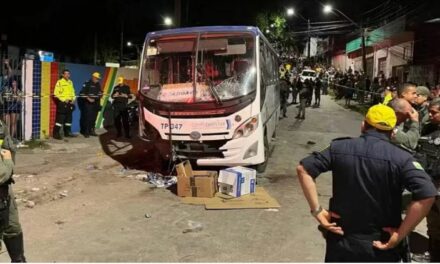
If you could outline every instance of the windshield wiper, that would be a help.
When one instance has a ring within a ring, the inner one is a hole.
[[[215,98],[216,102],[216,103],[221,105],[223,103],[219,95],[218,96],[218,92],[215,89],[212,83],[212,81],[208,81],[208,86],[212,96]]]

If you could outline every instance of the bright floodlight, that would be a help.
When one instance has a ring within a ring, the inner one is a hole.
[[[294,9],[292,8],[288,8],[287,11],[287,15],[290,16],[294,15]]]
[[[132,46],[132,42],[128,41],[127,44],[128,47],[131,47]]]
[[[172,19],[169,17],[165,17],[164,20],[164,24],[167,26],[171,26],[172,24]]]
[[[332,6],[330,5],[325,5],[323,9],[324,13],[328,13],[332,12]]]

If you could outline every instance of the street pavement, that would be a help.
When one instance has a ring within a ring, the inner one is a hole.
[[[67,143],[50,142],[51,150],[39,150],[36,158],[31,152],[18,154],[16,174],[32,173],[32,169],[24,164],[32,164],[33,169],[40,168],[38,174],[29,179],[22,176],[14,187],[19,196],[26,194],[33,185],[45,186],[43,190],[52,190],[51,194],[34,196],[37,202],[34,208],[25,208],[22,202],[19,206],[25,237],[26,256],[30,262],[322,262],[324,255],[325,243],[317,229],[317,223],[310,215],[308,206],[296,177],[295,167],[301,159],[313,151],[323,150],[333,138],[359,135],[362,116],[338,105],[329,96],[322,96],[321,108],[306,108],[306,120],[296,120],[297,107],[291,104],[288,109],[288,118],[280,120],[273,151],[265,173],[258,175],[258,185],[263,186],[282,205],[278,211],[253,209],[241,210],[205,210],[203,206],[184,205],[170,190],[153,188],[148,184],[119,175],[120,165],[107,149],[111,149],[120,156],[134,148],[131,142],[120,143],[111,140],[75,138]],[[317,179],[319,195],[322,205],[326,206],[331,195],[331,174],[326,172]],[[187,227],[189,221],[196,221],[203,226],[196,232],[183,232]],[[146,150],[130,160],[150,160],[152,153]],[[69,195],[59,199],[49,199],[64,189]],[[7,253],[3,250],[0,261],[8,261]],[[70,150],[62,155],[62,148]],[[49,166],[58,161],[60,165]]]

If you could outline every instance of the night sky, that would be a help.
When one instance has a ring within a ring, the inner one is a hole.
[[[124,29],[124,42],[129,40],[135,43],[142,43],[147,32],[166,28],[162,25],[164,16],[174,16],[174,0],[158,0],[152,1],[142,0],[113,0],[97,1],[75,0],[71,1],[45,0],[26,2],[18,0],[2,3],[2,12],[0,16],[0,33],[8,33],[8,41],[10,45],[40,49],[63,53],[73,56],[89,56],[93,51],[95,33],[98,39],[98,46],[106,46],[119,49],[121,25]],[[292,6],[305,17],[315,21],[339,20],[343,18],[334,15],[324,15],[321,11],[324,1],[312,0],[293,0],[289,1],[279,0],[223,0],[219,1],[205,0],[182,0],[182,26],[215,25],[255,25],[255,18],[258,13],[266,11],[284,11],[286,7]],[[387,0],[332,0],[328,2],[339,9],[356,21],[360,20],[360,14],[386,1]],[[422,0],[422,2],[429,2],[430,10],[438,10],[438,1],[430,0]],[[418,2],[414,0],[393,0],[403,5]],[[422,12],[425,17],[433,17],[439,14]],[[300,19],[294,18],[288,23],[304,23]]]

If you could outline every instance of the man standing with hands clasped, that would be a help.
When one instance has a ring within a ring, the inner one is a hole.
[[[437,191],[430,178],[419,163],[415,161],[410,153],[390,143],[391,134],[396,123],[396,117],[394,112],[390,107],[383,105],[375,105],[369,109],[361,127],[362,135],[357,138],[342,138],[333,140],[329,147],[320,152],[315,152],[301,161],[297,168],[298,177],[305,196],[311,209],[311,213],[326,231],[326,262],[398,262],[401,258],[398,247],[400,243],[417,225],[428,213],[434,201]],[[329,210],[323,209],[319,204],[315,180],[320,174],[331,169],[333,176],[333,192],[330,201]],[[405,218],[401,220],[402,189],[408,189],[412,194],[412,201],[407,209]]]
[[[124,83],[124,77],[119,77],[117,80],[117,86],[115,86],[111,97],[112,97],[113,101],[112,105],[114,112],[114,122],[117,132],[117,139],[122,136],[121,126],[121,122],[124,129],[125,136],[128,140],[130,138],[129,127],[128,101],[132,96],[129,86]]]

